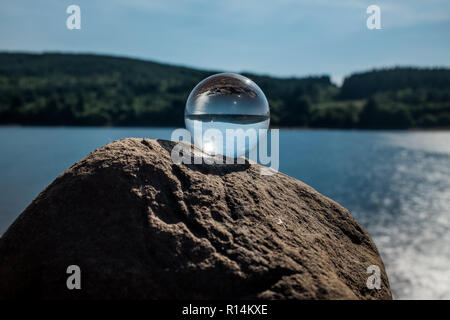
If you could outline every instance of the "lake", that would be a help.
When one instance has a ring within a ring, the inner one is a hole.
[[[405,131],[290,130],[280,130],[280,171],[301,180],[346,207],[361,224],[369,231],[385,262],[394,297],[398,299],[450,299],[450,131],[425,132]],[[61,128],[38,127],[0,127],[0,235],[36,196],[63,171],[95,149],[109,142],[126,137],[141,137],[169,139],[173,129],[165,128]]]

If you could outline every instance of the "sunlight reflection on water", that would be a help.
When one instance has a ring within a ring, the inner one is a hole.
[[[280,171],[303,181],[347,208],[372,236],[385,262],[394,297],[401,299],[450,299],[450,132],[400,132],[317,130],[280,130]],[[0,150],[4,151],[0,158],[0,235],[42,189],[67,168],[93,150],[111,141],[127,137],[143,137],[169,139],[173,129],[167,128],[18,128],[0,127]]]
[[[386,143],[404,149],[396,155],[396,161],[392,163],[394,168],[389,190],[397,204],[394,208],[398,212],[392,213],[392,206],[386,203],[387,196],[381,199],[378,213],[382,218],[383,223],[378,223],[374,220],[368,223],[368,228],[381,252],[387,267],[394,294],[397,298],[414,299],[450,299],[450,142],[450,133],[438,132],[423,132],[403,135],[399,134],[388,134],[384,136]]]

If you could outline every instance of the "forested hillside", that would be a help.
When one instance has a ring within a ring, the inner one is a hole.
[[[51,125],[175,126],[184,126],[184,107],[188,94],[197,83],[207,76],[221,71],[205,71],[133,59],[94,55],[58,54],[34,54],[0,53],[0,124]],[[275,126],[325,127],[332,128],[402,128],[425,127],[450,127],[450,69],[439,69],[394,68],[355,74],[346,78],[341,89],[332,84],[328,76],[319,76],[304,78],[279,78],[249,74],[244,74],[255,81],[267,95],[271,109],[271,124]]]

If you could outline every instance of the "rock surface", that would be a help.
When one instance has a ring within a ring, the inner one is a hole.
[[[383,263],[368,233],[357,223],[346,209],[299,181],[280,173],[270,176],[261,176],[257,164],[225,165],[179,165],[172,162],[169,154],[175,143],[162,140],[124,139],[109,144],[95,151],[63,173],[36,198],[0,239],[0,298],[54,298],[205,299],[237,298],[300,299],[391,299],[391,294]],[[66,285],[68,265],[78,265],[81,270],[81,290],[68,290]],[[367,289],[366,282],[369,275],[366,271],[371,264],[381,268],[381,290]]]

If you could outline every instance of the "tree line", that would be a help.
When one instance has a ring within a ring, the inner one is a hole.
[[[95,55],[64,54],[50,53],[44,54],[0,53],[0,124],[48,125],[131,126],[183,126],[185,102],[192,88],[205,77],[218,72],[181,67],[134,59]],[[450,127],[450,69],[441,68],[427,69],[410,67],[375,70],[351,75],[345,79],[341,88],[332,83],[329,76],[325,75],[302,78],[281,78],[250,74],[243,74],[255,81],[267,96],[271,109],[271,125],[285,127],[399,129],[420,127],[425,128]]]

